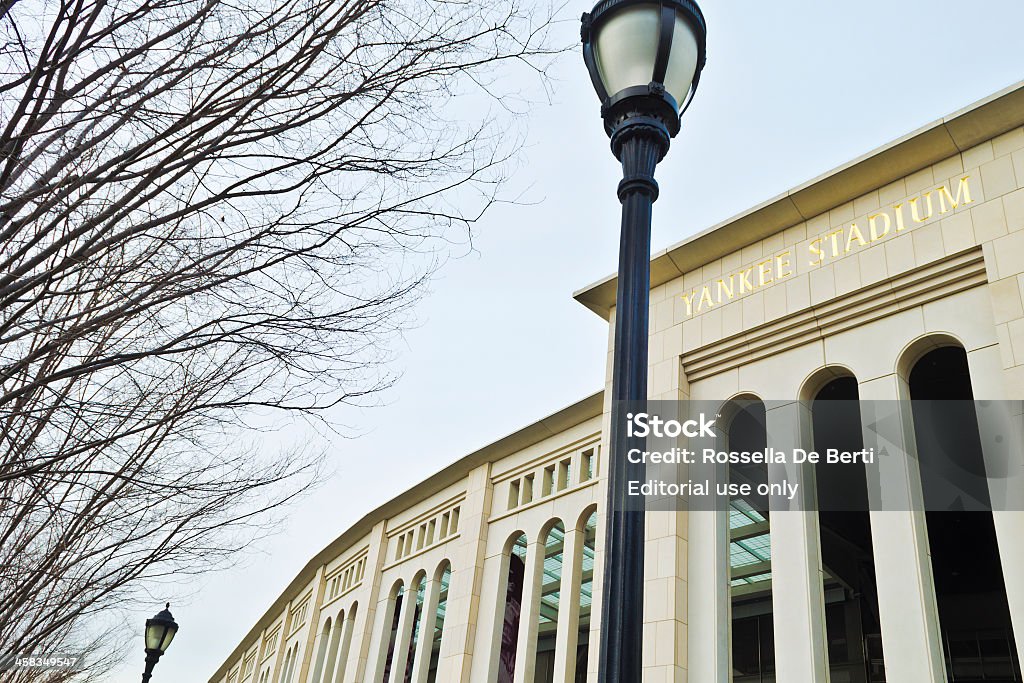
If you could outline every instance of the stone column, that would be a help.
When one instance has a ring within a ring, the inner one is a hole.
[[[309,608],[309,614],[306,627],[307,631],[303,657],[297,680],[306,681],[309,674],[309,669],[312,657],[317,645],[317,641],[321,635],[320,622],[321,608],[326,586],[325,575],[326,565],[321,565],[317,572],[314,582],[315,590],[315,596],[311,600]],[[315,672],[317,677],[321,676],[322,670]],[[313,681],[310,683],[319,683],[319,681]]]
[[[515,667],[513,679],[514,683],[532,683],[534,677],[538,628],[538,619],[542,589],[546,533],[540,538],[529,542],[525,566],[524,584],[516,653]]]
[[[435,576],[429,579],[425,591],[424,601],[419,626],[418,638],[413,656],[411,679],[412,683],[426,683],[430,665],[430,660],[440,592],[440,577]]]
[[[998,347],[994,345],[968,352],[968,361],[974,397],[977,404],[978,421],[993,511],[993,519],[1017,652],[1018,661],[1024,661],[1024,583],[1018,580],[1020,568],[1024,566],[1024,490],[1024,439],[1022,435],[1022,404],[1020,400],[1010,401],[1005,385],[1001,358]]]
[[[675,495],[646,496],[644,571],[643,648],[643,681],[679,681],[685,679],[688,662],[688,592],[687,549],[689,514],[687,502]],[[690,413],[691,404],[683,402],[681,392],[674,391],[648,403],[648,411],[664,419],[683,421],[700,417]],[[645,478],[679,485],[689,480],[689,470],[685,464],[647,463]],[[652,373],[652,389],[660,383],[678,387],[681,372],[678,357],[657,364],[661,371]],[[689,447],[686,437],[651,437],[647,439],[646,448],[653,451],[668,451],[673,448]]]
[[[601,456],[599,462],[599,477],[593,499],[599,502],[594,551],[595,552],[592,583],[592,603],[590,609],[590,625],[588,639],[587,673],[586,678],[587,683],[597,683],[599,675],[600,632],[603,595],[603,585],[604,555],[606,528],[605,500],[607,502],[608,468],[609,453],[608,446],[608,436],[610,432],[610,415],[607,409],[602,419]]]
[[[583,546],[583,532],[575,527],[565,531],[562,557],[563,561],[560,585],[560,595],[558,619],[556,630],[554,683],[574,683],[578,640],[579,598],[582,580]]]
[[[872,538],[884,655],[887,680],[893,683],[946,683],[945,669],[923,503],[909,401],[900,401],[910,393],[903,390],[905,380],[894,374],[859,383],[864,447],[875,451],[879,463],[877,471],[867,468]]]
[[[366,568],[363,584],[354,595],[359,595],[359,607],[353,625],[352,646],[350,652],[355,661],[349,661],[344,672],[344,683],[357,683],[365,680],[374,680],[373,673],[366,679],[367,670],[373,668],[370,654],[372,645],[379,643],[380,635],[372,633],[378,607],[386,604],[387,597],[382,601],[379,596],[383,589],[386,597],[392,586],[381,586],[382,569],[386,562],[387,544],[386,521],[381,521],[374,526],[369,535]],[[380,649],[378,644],[378,649],[373,655],[375,659]],[[377,672],[375,683],[382,674]],[[390,631],[390,621],[385,626]]]
[[[819,529],[815,500],[813,473],[807,465],[770,464],[768,470],[769,482],[774,485],[784,482],[798,486],[796,496],[791,502],[774,495],[771,499],[770,520],[773,616],[774,624],[776,674],[779,681],[800,681],[804,683],[825,683],[829,681]],[[794,448],[808,448],[811,441],[809,408],[797,401],[766,403],[767,445],[778,449],[790,456]]]
[[[459,536],[454,554],[451,559],[451,577],[437,679],[440,683],[456,683],[473,680],[471,671],[474,655],[474,643],[480,611],[481,592],[484,588],[484,571],[492,493],[489,464],[484,464],[471,471],[467,479],[466,497],[460,506]],[[486,615],[492,614],[493,605],[488,604]]]
[[[389,676],[389,683],[402,683],[405,678],[406,666],[409,665],[408,654],[412,633],[415,626],[415,615],[419,584],[407,584],[403,597],[391,665]]]
[[[727,510],[691,508],[689,512],[688,557],[688,680],[709,683],[731,683],[731,608],[729,552],[730,546],[729,514]],[[707,481],[712,492],[716,491],[720,478],[725,478],[726,468],[694,464],[689,469],[693,481]],[[699,455],[704,449],[716,447],[715,439],[698,438],[689,440],[689,449]]]
[[[688,511],[655,510],[647,512],[646,525],[644,614],[644,656],[643,681],[679,681],[685,676],[687,657],[686,645],[687,617],[686,543]]]
[[[376,683],[383,680],[391,629],[394,617],[394,610],[399,608],[395,603],[396,599],[386,594],[380,598],[375,610],[377,617],[372,619],[367,625],[367,629],[372,629],[369,640],[372,657],[366,664],[365,671],[365,677],[358,676],[356,672],[347,673],[346,678],[347,683],[355,683],[365,681],[372,681]]]
[[[289,601],[283,615],[280,629],[278,635],[278,641],[276,645],[277,652],[273,660],[273,668],[271,673],[270,680],[280,680],[285,663],[287,649],[288,635],[287,631],[289,627],[288,621],[293,605],[293,601]]]
[[[336,625],[338,636],[338,649],[329,670],[325,671],[323,683],[341,683],[347,667],[355,619],[346,612],[345,618],[340,620]],[[332,635],[332,640],[336,636]]]
[[[447,683],[460,683],[464,680],[469,681],[494,681],[497,675],[507,597],[510,553],[505,552],[505,546],[499,545],[496,540],[488,550],[482,573],[482,587],[479,603],[485,607],[481,612],[483,619],[476,629],[476,647],[469,675],[459,678],[454,671],[443,680]],[[446,648],[442,642],[442,652]]]

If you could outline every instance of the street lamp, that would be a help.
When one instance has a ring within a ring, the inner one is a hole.
[[[145,640],[146,664],[141,683],[147,683],[151,678],[154,667],[172,641],[179,627],[169,610],[169,603],[167,603],[165,609],[146,621],[145,632]]]
[[[659,193],[653,172],[680,128],[680,117],[695,93],[705,61],[706,25],[698,4],[689,0],[603,0],[582,17],[583,56],[601,103],[601,113],[612,151],[622,164],[623,176],[617,190],[622,212],[614,339],[611,439],[601,632],[599,682],[604,683],[634,683],[640,680],[643,624],[644,500],[631,500],[627,493],[627,481],[644,479],[644,465],[628,463],[626,455],[631,448],[644,449],[644,438],[628,436],[624,425],[628,412],[642,412],[647,396],[648,335],[652,206]]]

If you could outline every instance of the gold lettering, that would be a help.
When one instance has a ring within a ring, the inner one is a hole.
[[[933,205],[931,197],[931,191],[921,196],[926,200],[928,212],[924,217],[920,217],[918,213],[918,207],[917,202],[922,198],[920,197],[909,200],[913,220],[918,223],[922,223],[930,219],[933,213]]]
[[[867,243],[856,223],[852,223],[850,227],[844,253],[849,253],[852,249],[853,242],[856,241],[861,246],[866,246]]]
[[[740,275],[740,295],[747,291],[752,291],[754,287],[749,278],[752,272],[753,268],[749,268],[736,274]]]
[[[902,206],[903,208],[903,204],[896,204],[893,206],[896,218],[896,232],[899,232],[905,229],[904,216]]]
[[[692,317],[693,313],[693,309],[692,304],[693,300],[696,295],[696,291],[692,291],[689,296],[684,294],[680,296],[684,300],[687,310],[687,315]]]
[[[824,257],[821,248],[821,238],[812,240],[809,245],[809,250],[812,255],[817,255],[817,259],[808,262],[812,266],[822,262]]]
[[[776,278],[781,279],[792,275],[792,267],[789,258],[791,253],[790,250],[776,256]]]
[[[961,203],[966,205],[973,202],[970,192],[968,181],[970,176],[965,176],[960,179],[956,197],[952,197],[947,187],[944,185],[938,189],[940,205],[940,214],[944,214],[951,210],[955,210]],[[949,203],[947,206],[947,199]]]
[[[870,241],[873,242],[885,237],[889,232],[891,225],[891,219],[887,212],[882,212],[871,215],[868,219],[869,223]],[[880,233],[878,233],[876,220],[883,217],[884,221],[884,230]]]
[[[827,235],[831,238],[832,252],[832,257],[838,257],[839,253],[839,245],[838,241],[837,236],[843,234],[845,230],[841,229]]]
[[[736,297],[736,280],[738,276],[740,295],[793,275],[792,251],[785,251],[752,266],[716,280],[714,285],[703,285],[699,292],[695,289],[682,296],[688,317],[726,302]],[[846,228],[840,228],[810,241],[808,245],[809,266],[817,266],[829,257],[836,258],[853,250],[855,246],[865,247],[888,236],[892,232],[899,233],[907,228],[903,202],[892,205],[892,216],[884,209],[868,216],[869,232],[867,239],[857,223],[852,223]],[[924,223],[934,217],[934,203],[932,195],[937,194],[940,206],[940,215],[974,202],[969,184],[970,176],[965,175],[959,181],[955,195],[950,190],[948,185],[943,185],[904,202],[910,206],[911,219],[916,223]],[[845,235],[845,246],[841,251],[840,235]],[[923,210],[920,202],[924,199]]]
[[[724,299],[732,299],[734,296],[734,280],[735,274],[731,274],[728,278],[729,283],[727,287],[724,279],[720,279],[717,281],[718,289],[718,297],[719,303],[722,303],[724,294]]]
[[[705,285],[703,286],[697,308],[698,312],[704,308],[704,302],[707,301],[707,307],[709,308],[713,306],[713,303],[709,287]]]

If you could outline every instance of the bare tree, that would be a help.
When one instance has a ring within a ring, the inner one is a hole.
[[[242,438],[268,410],[307,414],[372,394],[388,384],[386,342],[401,324],[426,272],[410,254],[431,253],[468,228],[495,199],[513,144],[502,81],[507,66],[542,71],[552,53],[547,44],[550,10],[506,0],[0,0],[0,568],[0,656],[103,647],[74,635],[82,624],[139,594],[143,582],[206,570],[228,558],[267,523],[267,515],[306,486],[322,461],[301,447],[270,459],[255,456]],[[454,102],[480,92],[497,114],[462,123],[450,113]]]

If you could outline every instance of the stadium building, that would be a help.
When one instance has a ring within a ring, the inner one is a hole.
[[[652,256],[649,397],[719,402],[731,448],[795,447],[925,451],[946,437],[978,441],[979,422],[968,414],[955,415],[953,437],[940,426],[922,427],[913,411],[868,430],[858,410],[830,411],[829,400],[1024,399],[1024,82],[934,123]],[[311,559],[228,655],[209,683],[571,683],[597,680],[609,402],[601,391],[459,460],[366,516]],[[647,515],[644,682],[920,683],[1020,681],[1024,639],[1024,512],[890,510],[863,512],[790,511],[773,513],[738,497],[727,510],[652,512]],[[579,291],[576,300],[608,320],[614,318],[614,276]],[[888,472],[880,486],[915,500],[930,495],[913,467]],[[817,481],[819,500],[851,490],[851,482]],[[810,411],[774,409],[778,401],[805,401]],[[1019,451],[1011,475],[1024,473]]]

